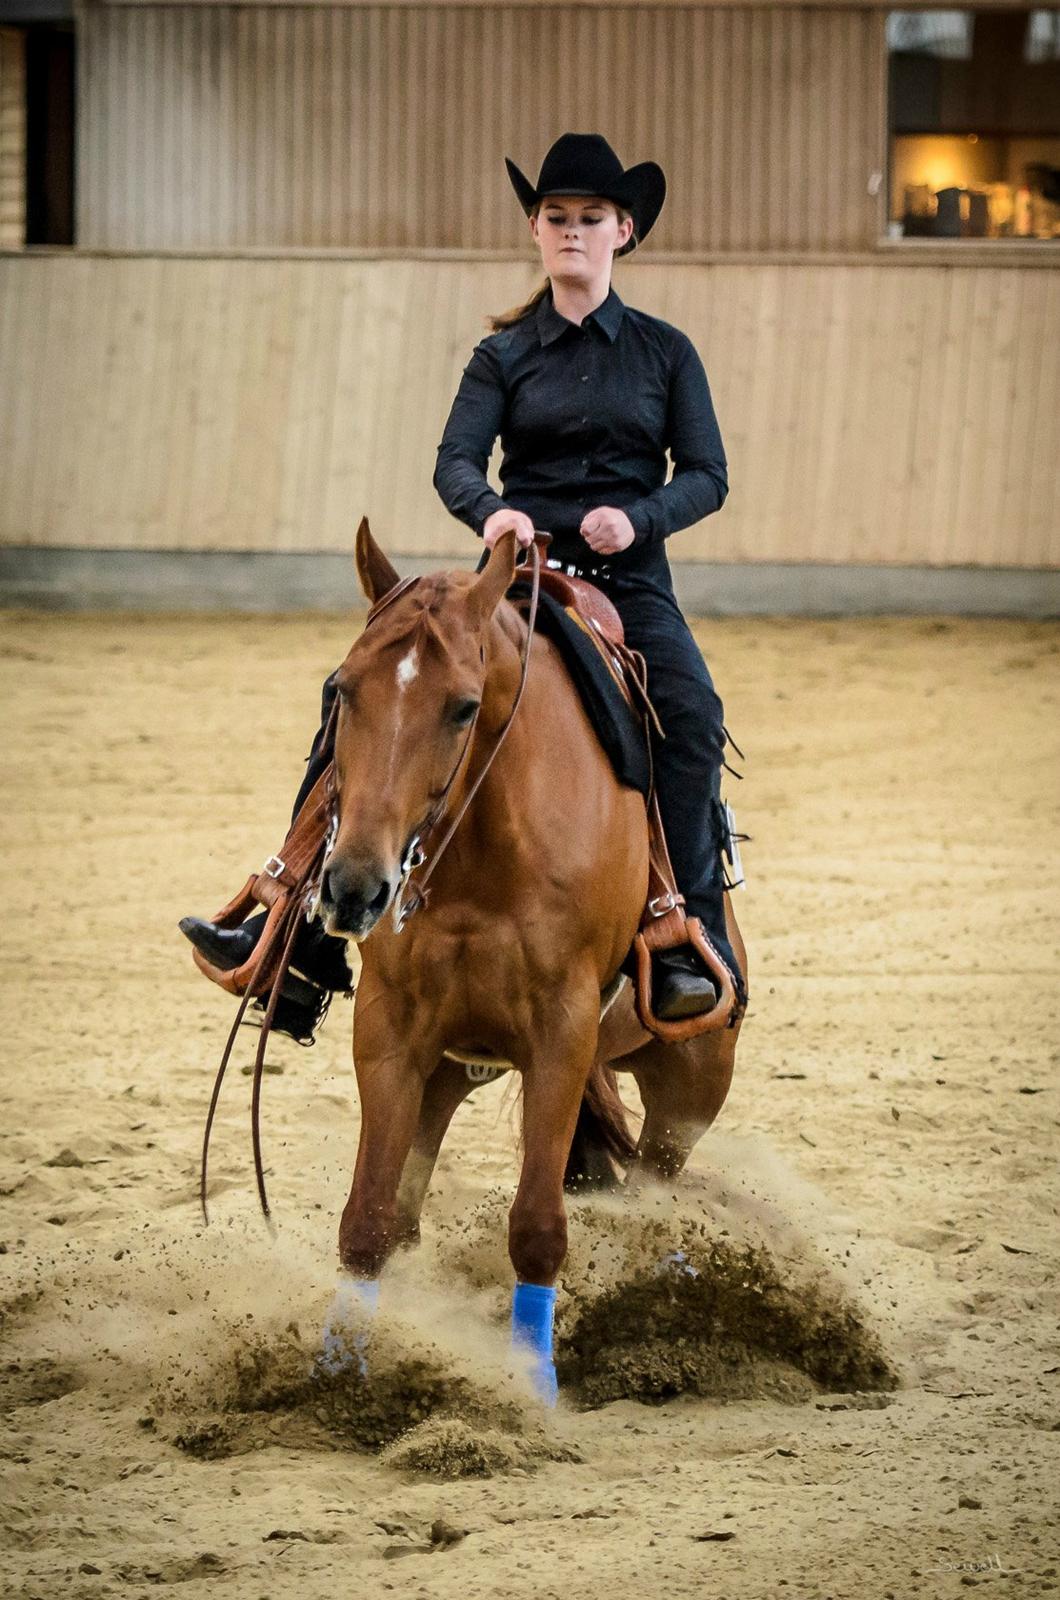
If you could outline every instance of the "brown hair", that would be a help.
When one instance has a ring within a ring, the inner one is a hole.
[[[550,279],[546,277],[544,281],[524,303],[498,314],[487,314],[486,325],[489,332],[498,332],[510,327],[522,320],[533,312],[550,289]],[[632,213],[612,201],[615,206],[620,222],[632,217]],[[626,253],[634,247],[637,242],[635,231],[624,249],[615,255]],[[528,216],[536,216],[540,208],[540,200],[532,209]]]

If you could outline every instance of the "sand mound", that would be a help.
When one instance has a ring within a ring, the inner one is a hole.
[[[898,1378],[863,1315],[826,1278],[799,1278],[761,1247],[709,1240],[689,1229],[673,1259],[570,1304],[558,1340],[557,1367],[561,1384],[573,1388],[584,1403],[597,1405],[621,1398],[661,1400],[686,1392],[728,1399],[769,1397],[798,1403],[819,1388],[843,1391],[894,1388]]]
[[[160,1419],[179,1449],[202,1459],[220,1459],[279,1443],[288,1448],[380,1452],[383,1463],[396,1470],[450,1479],[491,1476],[514,1469],[533,1470],[540,1462],[580,1460],[577,1450],[551,1434],[528,1398],[513,1387],[513,1373],[472,1376],[454,1352],[423,1343],[412,1329],[380,1321],[364,1344],[365,1370],[355,1361],[339,1373],[324,1373],[292,1329],[277,1337],[252,1337],[234,1354],[230,1386],[219,1410],[172,1431],[173,1421],[195,1414],[189,1395],[171,1396],[172,1413]]]
[[[494,1428],[475,1430],[460,1418],[437,1418],[420,1424],[399,1438],[382,1453],[382,1461],[393,1469],[421,1473],[448,1479],[467,1477],[488,1477],[515,1469],[533,1470],[544,1461],[578,1461],[583,1458],[575,1447],[541,1430],[518,1434],[506,1433]]]

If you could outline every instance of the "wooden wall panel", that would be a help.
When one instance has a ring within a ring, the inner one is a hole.
[[[359,517],[366,511],[388,546],[405,554],[470,554],[473,536],[447,516],[431,485],[437,442],[461,372],[489,310],[509,306],[533,287],[537,275],[518,262],[93,257],[0,257],[0,540],[8,544],[165,549],[320,551],[348,549]],[[622,262],[615,281],[622,298],[686,329],[704,358],[730,463],[730,497],[720,513],[670,540],[673,559],[1060,566],[1060,278],[1053,271],[1015,268],[765,264],[655,267]]]
[[[507,153],[534,178],[549,143],[565,128],[600,130],[627,162],[657,159],[667,172],[670,196],[645,250],[848,249],[874,243],[878,204],[869,194],[870,173],[885,171],[883,14],[853,7],[773,8],[649,5],[581,6],[277,6],[92,4],[83,10],[79,148],[79,241],[85,247],[151,250],[258,246],[519,248],[527,228],[503,169]]]
[[[25,236],[25,173],[26,151],[25,106],[25,56],[24,35],[21,29],[0,27],[0,248],[19,249],[23,247]]]

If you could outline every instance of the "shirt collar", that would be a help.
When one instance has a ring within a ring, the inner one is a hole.
[[[537,307],[536,320],[541,346],[547,346],[575,325],[555,309],[551,286]],[[585,318],[583,324],[596,323],[603,332],[610,343],[614,343],[625,309],[624,304],[612,286],[607,298],[595,311]]]

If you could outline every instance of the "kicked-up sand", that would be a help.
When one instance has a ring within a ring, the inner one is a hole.
[[[313,1370],[335,1277],[335,1228],[351,1175],[358,1122],[347,1002],[336,1000],[315,1049],[270,1044],[262,1128],[276,1230],[256,1212],[245,1075],[256,1035],[244,1029],[214,1130],[211,1227],[202,1227],[195,1193],[203,1114],[233,1003],[196,974],[176,919],[214,911],[282,839],[326,673],[345,653],[359,620],[7,616],[0,651],[5,701],[2,1134],[0,1144],[0,1594],[23,1600],[178,1593],[264,1600],[387,1595],[624,1600],[624,1596],[806,1599],[1044,1593],[1057,1587],[1060,1454],[1056,1172],[1059,632],[1046,624],[949,620],[711,621],[696,626],[746,762],[727,788],[744,831],[748,887],[735,902],[752,957],[752,997],[728,1104],[678,1182],[637,1195],[574,1200],[556,1324],[562,1406],[542,1414],[508,1351],[505,1223],[516,1176],[518,1103],[511,1082],[482,1086],[455,1117],[426,1208],[423,1247],[394,1261],[360,1366],[332,1379]]]

